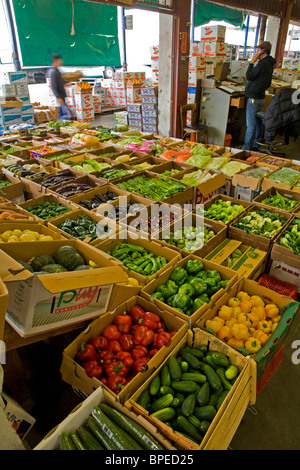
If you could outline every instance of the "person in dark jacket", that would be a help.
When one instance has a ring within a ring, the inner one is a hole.
[[[245,93],[247,99],[246,116],[246,123],[247,127],[244,144],[241,149],[252,150],[257,150],[256,140],[261,137],[262,131],[262,125],[261,120],[257,118],[257,114],[262,110],[265,100],[265,92],[271,85],[274,66],[276,62],[274,58],[270,56],[272,45],[268,42],[262,42],[257,48],[257,52],[253,57],[247,71],[246,75],[247,83]],[[254,66],[256,62],[258,62],[256,66]]]
[[[275,138],[277,133],[284,131],[284,144],[288,145],[290,136],[294,137],[296,141],[300,134],[300,101],[297,97],[297,89],[291,88],[285,88],[281,90],[274,96],[264,114],[264,121],[265,133],[264,137],[266,142],[272,142]]]
[[[65,86],[64,88],[65,83],[62,75],[59,69],[63,64],[62,58],[57,54],[52,54],[52,67],[49,72],[49,77],[51,80],[51,87],[52,91],[58,102],[60,106],[59,109],[59,115],[58,120],[67,120],[72,119],[72,115],[70,110],[65,102],[66,95]]]

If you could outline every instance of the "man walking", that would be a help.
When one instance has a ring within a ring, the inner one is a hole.
[[[247,127],[245,139],[242,149],[249,150],[257,150],[257,146],[256,141],[261,137],[262,129],[261,119],[257,118],[257,114],[262,110],[265,100],[265,92],[271,85],[274,66],[276,61],[270,54],[272,47],[271,42],[262,42],[257,48],[257,52],[253,57],[247,71],[246,75],[247,83],[245,93],[247,99],[246,118],[246,123]],[[256,62],[258,62],[256,66],[254,66]]]
[[[65,82],[61,73],[58,67],[61,67],[63,64],[62,58],[57,54],[52,54],[52,67],[49,73],[49,77],[51,80],[51,88],[53,93],[57,99],[60,106],[59,109],[59,115],[58,120],[68,120],[72,119],[72,115],[70,110],[65,102],[66,95],[65,86],[64,88]]]

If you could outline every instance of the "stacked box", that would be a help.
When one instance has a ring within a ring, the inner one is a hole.
[[[144,72],[119,72],[114,74],[113,75],[113,79],[110,86],[113,91],[111,97],[111,105],[119,107],[125,107],[127,102],[132,103],[139,102],[139,94],[138,90],[145,85],[146,77]]]
[[[105,107],[106,101],[107,89],[101,86],[94,85],[92,93],[94,98],[94,106],[97,104],[104,105]],[[96,109],[95,107],[95,111],[96,113]]]
[[[151,46],[150,51],[151,60],[152,78],[152,82],[153,86],[158,86],[159,82],[159,46]]]
[[[94,104],[93,100],[92,87],[88,89],[81,88],[79,85],[75,84],[73,88],[74,96],[76,111],[76,116],[78,121],[90,121],[94,119]]]
[[[142,118],[143,132],[148,132],[156,134],[158,133],[158,86],[152,86],[150,87],[146,87],[141,90],[141,98],[142,102],[141,109]]]
[[[142,105],[140,104],[130,104],[127,106],[128,118],[128,124],[131,129],[135,129],[141,131],[143,130],[142,115]]]
[[[124,111],[122,112],[120,112],[114,113],[114,118],[116,122],[116,127],[122,127],[127,125],[128,123],[128,112]]]
[[[9,126],[22,123],[22,108],[23,102],[16,97],[10,97],[8,98],[2,98],[0,101],[0,125],[3,130],[8,130]]]
[[[28,79],[27,72],[22,71],[14,72],[2,72],[1,78],[0,95],[4,98],[0,99],[2,103],[0,107],[0,122],[1,130],[7,130],[12,125],[22,124],[23,120],[23,115],[31,115],[33,118],[33,108],[30,102],[28,84]]]
[[[6,84],[0,84],[0,95],[1,97],[5,97],[16,96],[16,92],[15,87],[14,85]]]
[[[202,42],[209,41],[225,41],[226,27],[224,26],[217,25],[215,26],[205,26],[201,27],[201,40]]]

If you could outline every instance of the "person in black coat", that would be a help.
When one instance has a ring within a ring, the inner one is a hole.
[[[296,141],[300,134],[300,90],[292,88],[283,88],[274,96],[264,114],[264,123],[265,129],[264,138],[266,142],[270,142],[274,141],[276,134],[284,132],[284,144],[288,145],[290,136],[294,137]]]

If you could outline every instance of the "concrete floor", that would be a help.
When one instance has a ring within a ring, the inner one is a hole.
[[[240,425],[234,436],[229,449],[238,450],[300,450],[300,365],[293,364],[291,357],[294,351],[292,347],[293,342],[300,339],[299,312],[291,327],[284,346],[284,361],[271,379],[260,393],[254,407],[248,407]],[[78,404],[81,400],[70,386],[61,380],[59,371],[61,363],[62,351],[79,333],[74,332],[21,348],[19,352],[26,374],[31,396],[20,405],[34,416],[37,421],[25,440],[26,448],[31,449]],[[101,125],[113,126],[114,122],[112,115],[98,116],[93,125]],[[300,149],[291,144],[286,150],[289,157],[300,159]]]

